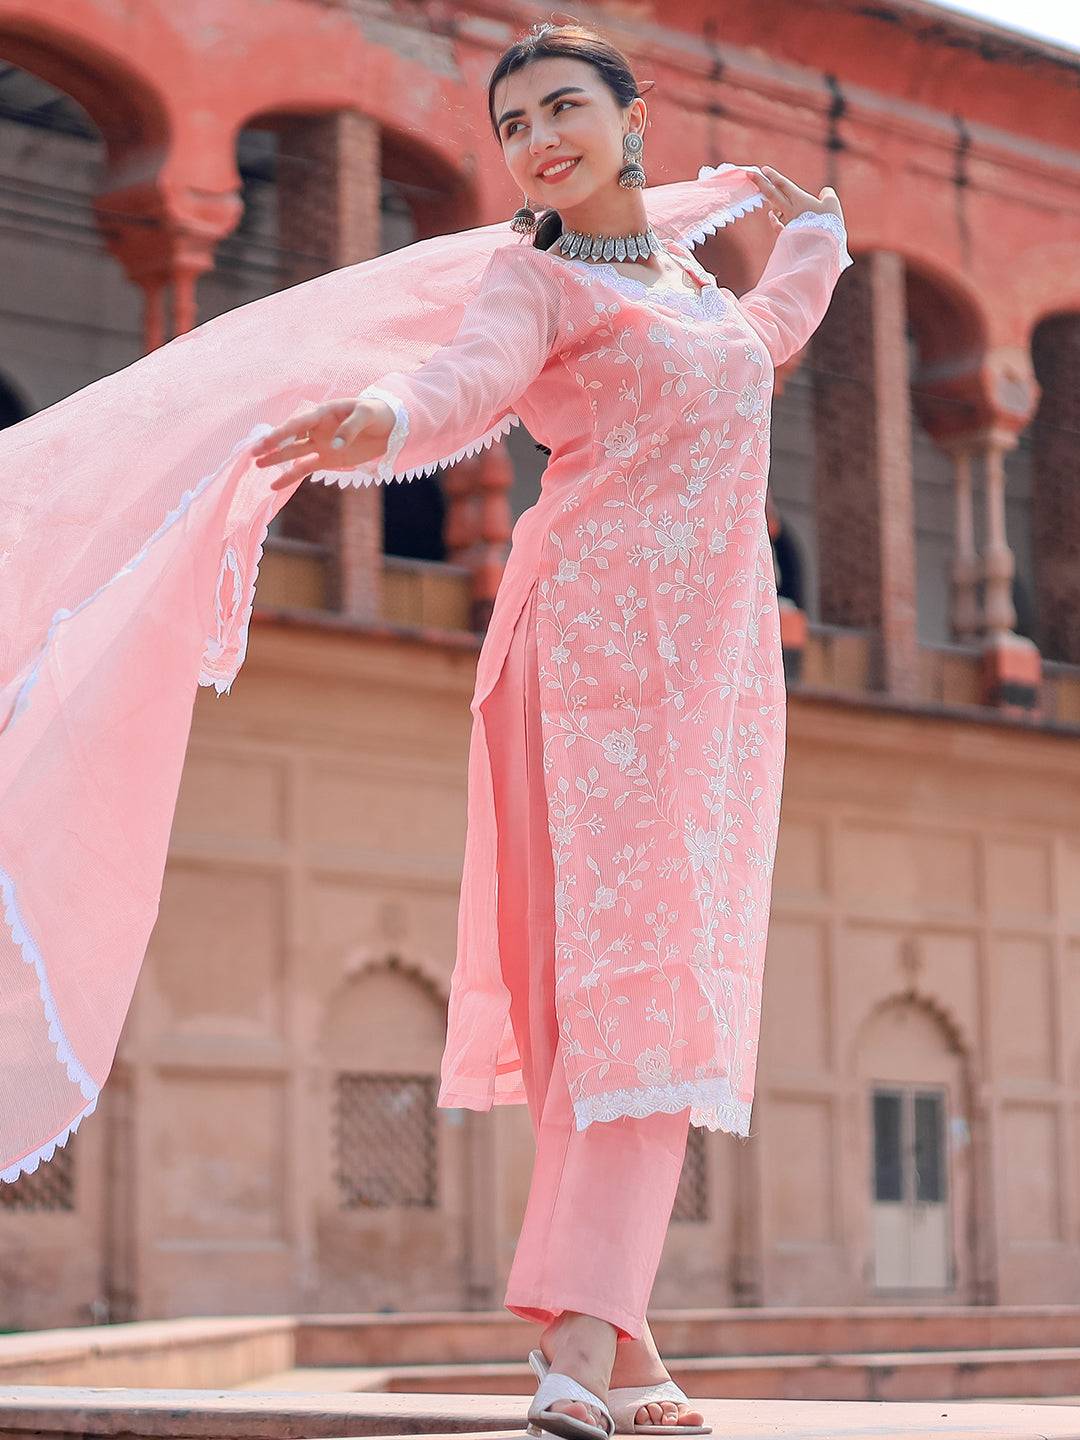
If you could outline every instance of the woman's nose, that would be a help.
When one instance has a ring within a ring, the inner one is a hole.
[[[538,154],[558,143],[559,138],[556,128],[549,122],[545,120],[538,120],[533,125],[530,140],[530,149],[533,154]]]

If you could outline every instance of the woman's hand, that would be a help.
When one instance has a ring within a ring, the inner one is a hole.
[[[773,168],[765,166],[753,177],[766,199],[774,226],[778,230],[798,215],[810,211],[817,213],[831,213],[843,220],[843,212],[835,191],[830,187],[825,187],[817,197],[801,189]]]
[[[263,468],[294,462],[286,472],[272,483],[273,490],[288,488],[315,471],[348,469],[373,461],[384,453],[395,424],[393,409],[383,401],[374,399],[345,399],[325,403],[296,416],[264,437],[254,448],[255,463]]]

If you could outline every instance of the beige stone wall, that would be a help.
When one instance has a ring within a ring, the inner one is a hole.
[[[1065,1300],[1075,1294],[1078,1261],[1074,1162],[1078,1015],[1073,993],[1080,936],[1076,886],[1080,831],[1072,799],[1080,756],[1074,740],[994,726],[932,720],[795,702],[770,946],[757,1123],[765,1210],[763,1286],[771,1301],[852,1300],[869,1295],[869,1087],[874,1080],[944,1084],[953,1128],[951,1217],[956,1299]]]
[[[256,621],[249,659],[229,698],[199,695],[160,914],[113,1079],[76,1143],[76,1208],[64,1213],[0,1211],[0,1318],[17,1327],[128,1317],[499,1305],[527,1190],[532,1147],[525,1111],[438,1114],[433,1135],[436,1175],[432,1205],[347,1208],[336,1174],[335,1085],[339,1073],[434,1078],[440,1057],[464,830],[466,761],[474,647],[293,619]],[[950,1138],[948,1212],[951,1284],[920,1301],[1066,1302],[1075,1296],[1080,1264],[1080,823],[1075,810],[1080,754],[1074,738],[1009,725],[794,697],[770,943],[758,1093],[750,1142],[708,1136],[706,1219],[673,1223],[655,1296],[658,1305],[849,1304],[914,1298],[874,1289],[869,1100],[874,1084],[934,1086],[946,1096]]]

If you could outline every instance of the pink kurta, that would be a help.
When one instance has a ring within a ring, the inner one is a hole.
[[[469,828],[441,1104],[481,1109],[524,1098],[499,953],[497,914],[498,811],[484,703],[500,680],[512,639],[534,593],[547,804],[555,880],[555,1001],[576,1124],[689,1109],[694,1123],[748,1134],[758,1037],[762,975],[783,763],[785,697],[773,568],[765,518],[773,368],[802,347],[820,322],[847,254],[836,217],[807,214],[784,229],[757,289],[739,299],[720,289],[680,246],[669,248],[701,286],[699,294],[644,285],[608,267],[570,261],[524,244],[497,251],[456,339],[417,372],[381,378],[375,392],[397,403],[401,446],[390,462],[396,474],[422,469],[511,409],[552,452],[538,503],[521,517],[478,668],[469,777]]]

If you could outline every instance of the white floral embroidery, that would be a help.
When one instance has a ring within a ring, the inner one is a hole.
[[[556,999],[577,1123],[690,1107],[696,1123],[748,1133],[770,876],[778,820],[784,702],[771,553],[765,521],[772,367],[754,334],[712,285],[694,295],[644,286],[607,266],[568,265],[570,288],[589,290],[591,333],[574,351],[573,369],[594,418],[601,463],[561,499],[561,523],[551,527],[536,594],[542,718],[556,887]]]

